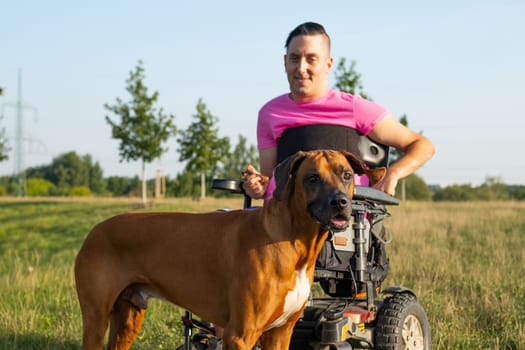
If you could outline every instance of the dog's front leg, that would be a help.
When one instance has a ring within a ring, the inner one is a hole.
[[[241,332],[234,332],[228,329],[228,326],[225,330],[223,338],[223,350],[252,350],[256,343],[261,333],[247,330],[246,329]],[[243,336],[238,335],[243,333]]]
[[[257,330],[249,326],[254,324],[252,319],[247,320],[244,316],[240,319],[244,321],[237,321],[239,322],[232,321],[228,324],[224,330],[224,334],[222,340],[222,350],[252,350],[261,335],[261,331]]]
[[[289,346],[295,322],[295,321],[289,321],[284,325],[280,327],[274,328],[264,332],[260,339],[261,350],[271,350],[280,349],[284,350],[289,349]]]

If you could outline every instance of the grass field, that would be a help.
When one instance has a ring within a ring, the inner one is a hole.
[[[453,203],[426,203],[404,202],[400,207],[390,207],[392,215],[387,224],[394,234],[394,241],[388,248],[392,271],[383,286],[402,285],[412,288],[417,294],[428,313],[431,323],[434,349],[525,349],[525,203],[509,202]],[[0,198],[0,349],[80,349],[81,321],[74,284],[73,271],[74,258],[87,233],[94,224],[114,214],[134,210],[129,200],[20,200]],[[181,343],[180,310],[170,305],[154,301],[148,311],[142,332],[133,349],[173,349]],[[199,203],[188,199],[175,199],[154,204],[153,210],[207,211],[223,207],[236,208],[242,204],[240,199],[208,199]]]

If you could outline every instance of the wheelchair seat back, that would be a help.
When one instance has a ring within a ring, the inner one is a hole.
[[[351,152],[360,158],[369,166],[373,168],[383,166],[388,166],[389,158],[389,147],[385,145],[375,142],[355,129],[338,125],[316,124],[290,128],[284,131],[278,141],[277,152],[277,163],[279,163],[289,156],[294,154],[298,151],[307,151],[321,149],[343,150]]]

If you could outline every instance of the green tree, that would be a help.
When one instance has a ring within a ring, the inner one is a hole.
[[[1,162],[8,159],[8,153],[10,149],[8,146],[8,142],[6,134],[5,128],[1,128],[3,129],[0,129],[0,162]],[[2,115],[1,117],[0,115],[0,120],[3,119]]]
[[[229,178],[234,179],[240,178],[242,172],[247,166],[251,164],[255,166],[259,163],[259,158],[257,148],[253,145],[248,145],[248,141],[246,137],[242,135],[238,135],[238,142],[237,144],[226,158],[224,162],[224,167],[219,171],[218,176],[225,178]]]
[[[13,176],[9,175],[10,176],[5,175],[7,176],[1,176],[0,179],[0,194],[3,195],[12,195],[16,193],[17,186],[16,184],[16,180]]]
[[[370,100],[372,99],[368,95],[364,93],[362,84],[361,79],[361,75],[355,69],[356,63],[353,59],[348,67],[346,65],[346,60],[343,56],[340,60],[334,72],[335,78],[336,79],[335,88],[341,91],[353,94],[358,94],[364,98]]]
[[[83,162],[88,168],[88,187],[91,192],[98,194],[104,194],[106,191],[106,182],[103,176],[103,170],[98,162],[93,162],[91,155],[87,154],[82,157]]]
[[[433,199],[436,201],[470,201],[477,200],[476,188],[469,184],[454,184],[441,189],[434,194]]]
[[[497,177],[487,177],[482,185],[478,187],[478,198],[482,200],[508,200],[509,196],[506,187],[502,182],[501,178]]]
[[[403,180],[405,184],[405,199],[409,200],[413,200],[430,201],[432,198],[432,192],[428,186],[422,178],[415,174],[411,174],[404,179]]]
[[[195,176],[195,173],[186,169],[181,172],[183,173],[178,173],[176,177],[173,181],[167,181],[167,194],[172,195],[176,197],[194,197],[199,192],[200,184],[200,180],[198,176]]]
[[[139,193],[140,185],[141,181],[137,176],[133,177],[111,176],[105,179],[106,183],[106,188],[109,193],[113,196],[128,196],[134,193]]]
[[[403,156],[403,152],[402,152],[399,150],[392,147],[391,147],[389,151],[389,162],[392,163],[396,162],[397,160]],[[400,117],[399,122],[406,127],[408,127],[408,119],[406,114],[404,114]]]
[[[75,151],[70,151],[59,156],[53,159],[50,171],[50,181],[58,187],[67,188],[71,188],[77,186],[87,186],[89,183],[89,168]]]
[[[163,108],[157,109],[155,105],[159,96],[158,91],[148,96],[148,90],[144,83],[145,75],[142,61],[138,61],[135,70],[130,72],[126,89],[132,97],[130,101],[126,103],[118,97],[114,105],[105,104],[104,107],[111,112],[120,117],[120,122],[113,121],[108,116],[104,117],[112,129],[112,138],[120,140],[119,151],[120,161],[141,161],[142,185],[142,202],[146,203],[146,188],[145,165],[160,157],[164,153],[169,149],[161,146],[176,132],[173,115],[164,113]]]
[[[201,198],[205,198],[206,194],[206,176],[212,176],[216,169],[219,162],[224,160],[228,153],[230,146],[229,138],[225,137],[221,138],[218,135],[218,130],[215,126],[219,119],[212,115],[207,109],[201,97],[198,102],[196,108],[196,114],[192,115],[194,120],[187,129],[180,132],[179,143],[180,161],[188,161],[186,168],[187,172],[200,173]]]
[[[27,169],[26,172],[28,178],[41,178],[51,182],[57,187],[62,188],[70,188],[74,186],[86,186],[89,182],[89,165],[84,163],[83,159],[74,151],[70,151],[62,154],[52,160],[50,165],[46,165]]]
[[[401,158],[404,154],[403,152],[395,148],[391,147],[390,146],[389,153],[389,163],[392,164],[394,163]],[[407,199],[413,199],[415,198],[410,198],[407,194],[407,182],[406,184],[407,179],[401,179],[399,183],[400,187],[401,196],[400,196],[402,200]],[[404,114],[400,117],[399,122],[406,127],[408,127],[408,119],[406,114]]]
[[[83,156],[79,156],[75,151],[70,151],[52,159],[51,164],[42,166],[27,168],[26,173],[28,178],[41,178],[53,183],[56,187],[49,191],[55,194],[67,195],[73,187],[88,187],[91,192],[101,194],[105,192],[105,182],[101,168],[98,162],[93,163],[91,155],[87,154]]]
[[[517,200],[525,200],[525,186],[523,185],[506,185],[506,190],[509,195],[510,198]]]

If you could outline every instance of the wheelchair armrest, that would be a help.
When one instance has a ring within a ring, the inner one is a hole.
[[[379,204],[388,205],[399,205],[399,201],[398,199],[383,192],[374,188],[365,186],[355,186],[353,199],[362,200],[367,200],[375,202]]]
[[[225,190],[231,192],[231,193],[242,194],[244,195],[244,199],[243,208],[248,208],[252,207],[252,199],[244,191],[242,185],[245,180],[237,179],[212,179],[212,189]]]
[[[225,179],[213,179],[212,182],[212,189],[216,189],[229,191],[229,192],[242,194],[244,191],[242,187],[243,180]]]
[[[354,199],[361,200],[366,200],[373,201],[379,204],[390,205],[399,205],[399,200],[379,190],[370,187],[364,186],[355,186],[354,193]],[[228,191],[232,193],[245,194],[242,185],[244,180],[228,179],[212,179],[212,189],[224,190]]]

